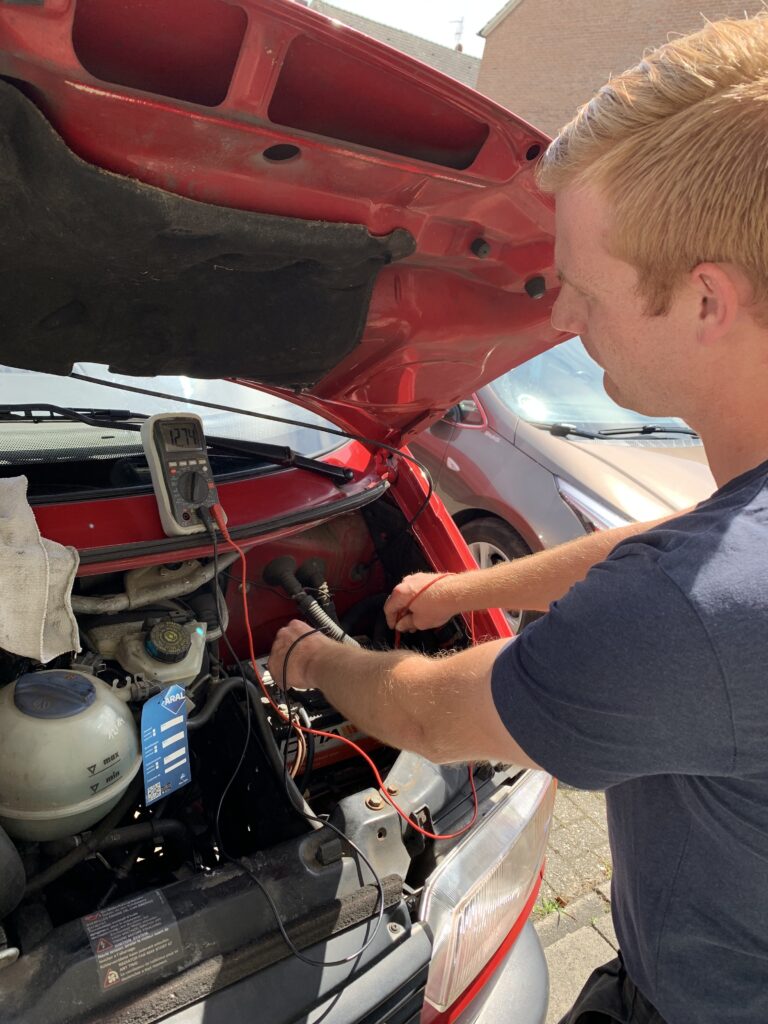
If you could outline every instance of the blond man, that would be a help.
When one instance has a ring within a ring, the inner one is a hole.
[[[350,650],[317,635],[298,645],[290,663],[293,684],[319,686],[340,710],[379,737],[443,762],[487,758],[544,768],[574,786],[606,789],[614,867],[613,914],[622,956],[593,974],[565,1022],[575,1024],[617,1021],[626,1024],[766,1024],[768,1016],[768,409],[768,17],[712,23],[696,34],[670,42],[606,85],[553,142],[541,163],[540,182],[557,197],[556,259],[562,286],[551,317],[556,327],[579,336],[605,372],[605,388],[619,403],[652,416],[681,416],[701,434],[719,490],[696,509],[675,519],[600,533],[515,563],[447,578],[419,597],[397,628],[433,628],[457,613],[492,606],[550,609],[514,642],[495,642],[443,659]],[[396,587],[385,608],[391,626],[429,577],[417,574]],[[279,678],[287,646],[308,627],[294,622],[277,636],[270,667]]]

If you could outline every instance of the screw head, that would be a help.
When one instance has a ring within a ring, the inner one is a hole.
[[[398,786],[394,784],[387,784],[386,789],[389,794],[393,796],[398,794],[399,790]]]
[[[470,246],[471,252],[477,257],[481,259],[487,258],[491,251],[490,243],[484,237],[478,237],[473,240]]]
[[[403,930],[402,926],[395,922],[390,922],[388,925],[388,929],[391,934],[395,935],[399,934]]]
[[[372,793],[366,798],[365,802],[367,807],[372,810],[378,810],[382,808],[384,804],[383,798],[377,793]]]

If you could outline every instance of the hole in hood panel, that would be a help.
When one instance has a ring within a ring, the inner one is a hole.
[[[442,99],[420,88],[412,80],[350,56],[307,37],[299,36],[290,44],[269,108],[269,118],[277,124],[456,169],[467,169],[477,157],[489,133],[488,127]]]
[[[135,0],[122,4],[105,3],[101,0],[78,0],[74,17],[72,41],[77,57],[88,72],[101,80],[210,107],[218,105],[225,99],[247,27],[247,16],[241,8],[216,0]]]

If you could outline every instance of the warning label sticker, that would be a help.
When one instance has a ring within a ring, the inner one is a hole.
[[[97,962],[102,989],[106,990],[130,981],[180,958],[182,953],[182,944],[175,916],[162,893],[156,890],[86,916],[81,919]]]

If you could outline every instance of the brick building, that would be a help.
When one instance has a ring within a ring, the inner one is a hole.
[[[476,88],[480,65],[480,59],[420,37],[416,35],[345,10],[322,0],[299,0],[312,9],[378,40],[425,63],[468,86]]]
[[[766,9],[761,0],[577,0],[510,0],[479,34],[487,40],[476,88],[550,134],[556,132],[609,76],[637,63],[644,50],[663,44],[671,34],[685,34],[704,26],[703,18],[741,17]]]

